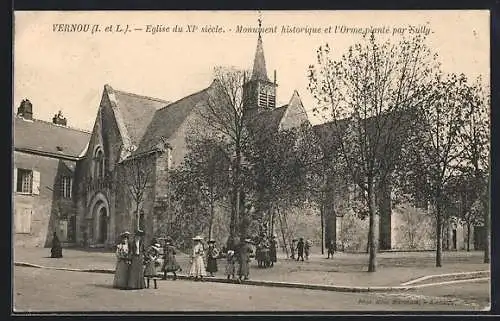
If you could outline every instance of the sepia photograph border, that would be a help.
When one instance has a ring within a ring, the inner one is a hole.
[[[459,1],[451,5],[445,1],[386,1],[382,3],[375,3],[368,1],[344,1],[334,4],[323,1],[310,1],[292,5],[288,3],[267,3],[253,1],[235,5],[209,6],[205,3],[189,3],[184,1],[175,5],[162,3],[162,1],[89,1],[72,3],[60,0],[54,1],[19,0],[14,2],[7,15],[8,26],[6,32],[6,37],[12,46],[14,41],[13,24],[14,11],[83,10],[194,10],[250,10],[254,11],[279,10],[423,10],[484,9],[490,11],[490,41],[491,137],[490,159],[491,161],[490,184],[491,246],[491,292],[491,310],[483,312],[417,312],[413,311],[397,312],[388,311],[358,312],[292,312],[276,311],[271,313],[253,312],[211,312],[207,311],[193,312],[130,312],[52,312],[22,313],[13,311],[13,274],[14,264],[13,259],[12,216],[7,217],[7,221],[3,226],[6,230],[5,235],[9,235],[8,246],[10,250],[6,271],[9,275],[9,286],[4,288],[8,291],[5,297],[10,298],[10,316],[30,316],[49,317],[69,316],[73,317],[86,316],[94,317],[111,316],[118,318],[160,316],[172,317],[181,319],[196,317],[255,317],[292,319],[310,316],[317,318],[336,317],[350,318],[367,317],[434,317],[451,316],[467,318],[474,316],[500,315],[500,295],[498,291],[500,284],[500,268],[498,238],[494,231],[500,230],[500,219],[493,214],[497,212],[498,197],[496,160],[498,118],[500,95],[498,57],[500,57],[500,1]],[[7,120],[12,124],[12,109],[16,108],[12,91],[14,85],[13,72],[13,52],[6,51],[6,65],[12,72],[6,75],[6,86],[3,86],[6,98],[5,102],[10,108],[5,108]],[[12,171],[13,137],[12,126],[6,126],[7,134],[2,136],[9,140],[8,144],[11,148],[12,154],[6,157],[10,172]],[[8,202],[11,213],[14,208],[9,194]],[[9,185],[12,191],[13,186]]]

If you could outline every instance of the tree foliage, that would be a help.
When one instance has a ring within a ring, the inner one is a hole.
[[[309,89],[318,102],[323,107],[321,111],[327,111],[335,127],[334,132],[338,137],[340,154],[347,173],[352,181],[365,192],[370,221],[369,236],[370,249],[369,272],[376,271],[376,222],[375,187],[378,182],[383,181],[390,175],[399,156],[399,150],[407,125],[412,123],[403,117],[430,99],[429,90],[432,84],[433,75],[438,67],[436,57],[424,43],[424,38],[416,37],[396,43],[386,42],[380,43],[372,33],[360,43],[350,47],[338,60],[333,58],[332,51],[328,45],[322,46],[318,49],[316,66],[311,65],[309,71]]]

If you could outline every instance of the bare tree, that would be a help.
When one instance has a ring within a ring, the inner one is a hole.
[[[334,133],[338,138],[341,158],[351,181],[362,189],[369,212],[369,257],[368,272],[376,272],[377,237],[375,187],[388,178],[399,155],[399,147],[403,138],[403,129],[408,123],[406,115],[429,99],[429,90],[433,74],[438,68],[436,56],[431,54],[422,37],[416,37],[396,43],[376,41],[373,33],[362,42],[350,47],[339,59],[335,60],[328,45],[320,47],[317,52],[317,66],[310,65],[309,74],[309,89],[322,107],[322,111],[327,112],[335,127]],[[347,130],[342,124],[348,118]]]
[[[154,178],[154,166],[152,166],[152,154],[146,155],[138,155],[127,158],[120,164],[121,168],[119,180],[122,182],[135,205],[135,212],[134,210],[135,218],[136,228],[144,228],[141,224],[143,223],[141,219],[141,214],[143,211],[143,204],[146,194],[147,189]],[[129,152],[133,152],[132,148]]]
[[[436,267],[442,267],[442,253],[443,227],[447,219],[448,210],[446,210],[447,198],[446,190],[450,184],[450,180],[460,174],[460,161],[464,151],[464,146],[460,140],[461,135],[468,112],[466,107],[467,103],[466,99],[472,89],[467,83],[465,76],[452,74],[445,77],[440,77],[436,80],[432,90],[435,99],[422,107],[417,123],[421,124],[421,129],[415,137],[413,148],[407,155],[409,162],[413,162],[414,174],[422,178],[420,187],[428,195],[436,222]]]
[[[471,85],[472,89],[466,98],[469,111],[469,117],[465,122],[461,137],[465,148],[463,157],[466,167],[470,169],[474,178],[473,185],[477,191],[476,195],[483,206],[476,206],[475,209],[482,208],[483,222],[485,231],[484,254],[484,263],[490,263],[490,224],[491,216],[489,208],[489,179],[490,135],[489,113],[490,103],[490,98],[479,77],[476,82]]]
[[[243,87],[245,80],[245,72],[234,68],[220,67],[216,67],[214,73],[215,79],[209,92],[206,108],[201,108],[199,114],[206,127],[210,129],[214,134],[226,141],[226,154],[231,158],[231,201],[232,207],[229,243],[247,231],[240,231],[240,227],[242,220],[241,214],[247,213],[242,209],[243,189],[242,187],[243,183],[242,175],[244,163],[244,151],[248,142],[248,132],[246,124],[245,105],[243,97]]]

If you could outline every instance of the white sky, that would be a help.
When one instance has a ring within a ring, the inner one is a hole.
[[[257,41],[257,34],[239,34],[235,32],[237,25],[256,26],[259,13],[255,11],[194,11],[188,12],[146,11],[59,12],[15,12],[14,31],[14,113],[24,97],[33,103],[34,118],[50,121],[60,108],[67,118],[69,126],[91,130],[94,121],[104,85],[109,84],[116,89],[173,101],[207,87],[211,83],[213,67],[220,65],[251,69]],[[307,90],[307,70],[309,65],[315,63],[316,49],[324,43],[329,43],[339,55],[360,39],[360,35],[334,33],[311,34],[281,34],[281,25],[319,27],[324,28],[329,26],[370,27],[402,27],[427,25],[432,32],[428,37],[428,44],[439,55],[444,72],[462,72],[471,77],[481,75],[489,81],[490,57],[489,11],[262,11],[263,27],[278,26],[278,34],[263,34],[263,41],[268,75],[272,80],[273,70],[277,69],[278,105],[286,104],[296,88],[307,110],[311,110],[316,103]],[[198,33],[158,33],[153,35],[144,31],[137,31],[127,34],[105,33],[103,28],[109,24],[145,28],[147,24],[168,26],[198,24]],[[97,34],[53,32],[53,25],[65,23],[100,24],[103,32]],[[225,29],[226,33],[214,34],[201,33],[200,29],[206,25],[218,25]],[[396,40],[401,36],[390,36]]]

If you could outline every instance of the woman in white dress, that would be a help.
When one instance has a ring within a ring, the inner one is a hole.
[[[201,236],[197,236],[193,238],[194,245],[191,257],[191,266],[189,276],[195,278],[195,280],[201,280],[206,274],[205,267],[203,259],[204,255],[204,250],[202,242],[203,238]]]

